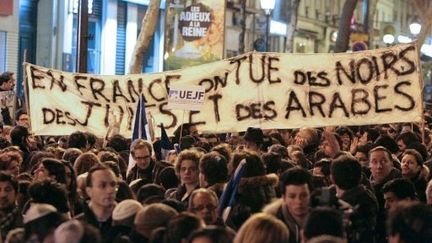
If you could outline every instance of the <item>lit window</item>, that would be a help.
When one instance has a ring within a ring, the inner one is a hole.
[[[80,0],[74,0],[73,3],[73,13],[77,14],[78,13],[79,1]],[[93,12],[93,0],[88,0],[88,14],[92,14]]]

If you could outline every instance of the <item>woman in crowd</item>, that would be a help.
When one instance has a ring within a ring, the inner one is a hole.
[[[258,213],[250,217],[242,226],[238,232],[234,240],[234,243],[260,243],[264,242],[279,243],[284,243],[288,242],[289,236],[289,232],[287,228],[284,223],[272,216],[267,214],[262,213]]]
[[[14,176],[17,176],[19,173],[20,166],[22,162],[22,157],[20,153],[15,151],[11,151],[9,152],[1,153],[0,156],[0,171],[5,171],[9,173]]]
[[[235,235],[233,231],[230,231],[223,227],[217,226],[208,226],[193,232],[190,236],[188,240],[188,243],[200,243],[204,242],[209,243],[230,243],[234,240]]]
[[[75,160],[74,167],[76,175],[78,176],[87,172],[94,166],[101,163],[98,157],[94,154],[90,152],[87,152],[82,154]]]
[[[65,165],[60,161],[56,159],[50,158],[45,158],[47,159],[43,159],[34,172],[34,179],[38,181],[40,181],[46,179],[51,179],[62,184],[67,185],[67,181]]]

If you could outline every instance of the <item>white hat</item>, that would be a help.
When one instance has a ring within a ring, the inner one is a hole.
[[[39,203],[32,203],[30,207],[27,211],[23,217],[23,221],[25,224],[42,217],[49,214],[50,213],[57,212],[57,209],[53,206],[49,204]]]
[[[84,228],[82,224],[77,220],[69,220],[59,225],[56,229],[54,233],[54,238],[56,243],[79,243],[81,240],[84,234]]]
[[[133,215],[136,215],[139,210],[143,208],[143,207],[138,201],[131,199],[126,199],[117,204],[113,211],[112,215],[112,219],[117,221],[126,219],[127,218]]]

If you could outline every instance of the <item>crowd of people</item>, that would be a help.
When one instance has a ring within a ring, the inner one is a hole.
[[[133,141],[118,134],[112,134],[105,138],[97,138],[92,133],[76,131],[68,136],[54,137],[32,136],[28,119],[15,118],[16,124],[0,126],[0,242],[53,242],[60,243],[93,242],[213,243],[310,242],[409,242],[421,243],[432,242],[432,132],[432,118],[426,112],[424,124],[389,124],[354,127],[335,127],[265,130],[250,127],[245,132],[221,134],[201,134],[194,124],[185,124],[178,127],[170,141],[177,148],[165,153],[161,148],[161,139],[150,141],[139,139]],[[128,169],[128,164],[133,161],[135,166]]]

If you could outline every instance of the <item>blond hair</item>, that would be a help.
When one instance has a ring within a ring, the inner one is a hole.
[[[263,213],[257,213],[249,218],[242,226],[238,232],[234,240],[234,243],[260,243],[264,242],[279,243],[283,243],[288,242],[289,238],[289,233],[288,229],[283,222],[271,215]]]

